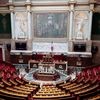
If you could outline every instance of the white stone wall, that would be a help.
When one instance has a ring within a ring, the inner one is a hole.
[[[52,42],[52,41],[56,43],[69,43],[68,46],[69,47],[68,50],[72,52],[73,50],[73,41],[83,41],[87,42],[91,41],[91,25],[90,25],[92,22],[92,12],[94,8],[94,4],[92,3],[89,4],[89,2],[92,0],[65,0],[59,1],[55,0],[53,1],[51,0],[24,0],[22,4],[22,0],[17,2],[17,0],[15,0],[15,6],[13,6],[11,5],[10,7],[13,12],[13,16],[12,21],[13,19],[12,23],[14,24],[12,35],[12,37],[16,42],[16,39],[20,41],[20,40],[23,41],[23,39],[27,39],[27,41],[32,41],[29,43],[26,43],[29,45],[30,43],[30,48],[32,46],[33,42]],[[34,18],[33,20],[34,13],[60,13],[58,12],[63,13],[68,13],[68,19],[65,20],[68,21],[67,29],[67,37],[61,38],[36,38],[34,35]],[[86,50],[90,50],[91,46],[87,46],[90,47]],[[70,45],[71,43],[71,46]]]

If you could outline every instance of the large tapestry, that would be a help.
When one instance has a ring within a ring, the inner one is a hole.
[[[68,21],[67,17],[68,19],[68,14],[66,13],[36,13],[32,15],[34,16],[33,17],[34,21],[33,19],[34,31],[34,36],[38,38],[64,38],[65,37],[66,39],[67,35],[67,21],[68,23],[67,19]]]

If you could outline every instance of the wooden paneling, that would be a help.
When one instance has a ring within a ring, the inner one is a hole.
[[[20,59],[20,55],[12,55],[10,56],[11,62],[11,63],[16,64],[18,64]],[[27,64],[30,59],[32,59],[32,56],[30,55],[22,55],[22,59],[24,64]]]
[[[57,56],[57,54],[55,58],[54,56],[54,60],[58,60],[58,61],[62,60],[63,61],[67,61],[68,62],[68,66],[77,66],[81,67],[82,66],[83,67],[88,66],[92,64],[92,58],[90,57],[82,57],[80,58],[81,64],[82,65],[77,65],[78,57],[74,57],[64,56],[64,57],[63,59],[62,55]],[[14,64],[18,64],[19,62],[20,56],[18,55],[11,55],[11,62]],[[32,55],[23,55],[22,58],[23,59],[23,63],[27,64],[29,60],[33,58]],[[40,56],[36,55],[39,56],[35,58],[38,58],[35,60],[42,60],[42,56],[38,55]],[[39,57],[40,57],[40,58],[39,59]]]

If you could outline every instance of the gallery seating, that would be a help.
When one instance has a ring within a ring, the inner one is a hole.
[[[91,95],[90,94],[94,95],[94,99],[96,96],[97,95],[97,98],[99,98],[98,94],[95,93],[98,91],[99,94],[100,92],[100,80],[99,79],[100,75],[99,77],[100,70],[99,69],[100,67],[98,66],[94,66],[96,67],[90,67],[87,69],[88,68],[85,69],[78,75],[77,76],[74,80],[64,83],[57,85],[57,87],[61,89],[66,91],[67,92],[68,92],[73,95],[78,97],[77,98],[77,99],[82,100],[84,99],[82,98],[91,98]]]
[[[45,85],[41,87],[38,92],[34,95],[33,94],[33,98],[37,100],[50,99],[55,99],[56,100],[62,98],[60,99],[72,96],[69,94],[71,93],[65,93],[67,92],[63,91],[55,86],[53,85]]]
[[[51,84],[47,84],[40,87],[40,84],[36,82],[30,82],[30,83],[26,80],[22,78],[19,78],[17,74],[16,75],[16,71],[15,67],[10,64],[5,63],[7,62],[2,62],[0,65],[0,99],[15,100],[13,99],[20,100],[32,100],[30,99],[39,100],[82,100],[87,99],[89,100],[100,99],[100,67],[99,65],[94,67],[90,67],[82,70],[82,71],[75,79],[71,80],[70,79],[66,81],[61,81],[55,84],[56,85]]]
[[[0,74],[0,99],[15,100],[13,99],[20,100],[30,100],[32,94],[36,93],[37,89],[38,91],[39,86],[37,85],[29,84],[29,82],[23,79],[19,78],[17,74],[16,73],[15,67],[11,65],[6,63],[7,62],[2,62],[2,64],[0,64],[0,69],[1,67]]]

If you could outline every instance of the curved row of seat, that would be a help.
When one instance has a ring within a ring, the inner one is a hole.
[[[45,100],[43,99],[50,100],[48,99],[53,100],[85,100],[83,99],[90,100],[99,100],[100,98],[100,79],[99,81],[100,73],[100,66],[95,66],[97,67],[88,68],[90,69],[85,69],[78,75],[77,76],[74,80],[68,81],[66,83],[63,81],[60,82],[55,85],[57,86],[48,85],[42,86],[34,96],[33,94],[33,99],[36,100]]]
[[[11,100],[15,100],[13,99],[20,100],[32,100],[30,99],[37,100],[71,100],[85,100],[83,99],[90,100],[99,100],[100,98],[100,66],[98,66],[90,68],[85,69],[73,80],[62,81],[58,83],[55,85],[50,84],[44,85],[40,88],[40,85],[38,83],[34,82],[30,83],[25,80],[26,79],[21,78],[20,79],[16,73],[16,70],[14,66],[11,65],[4,62],[3,62],[1,63],[0,64],[0,99]]]
[[[98,66],[94,67],[85,69],[73,80],[66,83],[63,83],[56,86],[60,88],[63,90],[67,91],[67,92],[69,91],[72,95],[77,96],[78,100],[80,97],[80,100],[83,100],[85,98],[88,100],[90,98],[91,98],[92,95],[94,95],[93,99],[94,98],[96,97],[100,99],[100,95],[99,97],[100,91],[100,66]]]
[[[60,100],[65,99],[71,97],[71,94],[68,92],[66,92],[58,88],[54,85],[43,85],[38,91],[35,95],[33,95],[34,100],[36,100],[43,99],[41,100],[48,99],[46,100],[53,99],[51,100],[55,99],[53,100],[58,99],[62,99]]]
[[[20,100],[29,100],[33,97],[31,96],[36,93],[39,88],[39,85],[33,84],[29,84],[29,82],[22,78],[19,78],[17,74],[16,75],[16,70],[14,66],[11,65],[4,62],[0,63],[0,99],[11,100],[15,100],[13,99]]]

